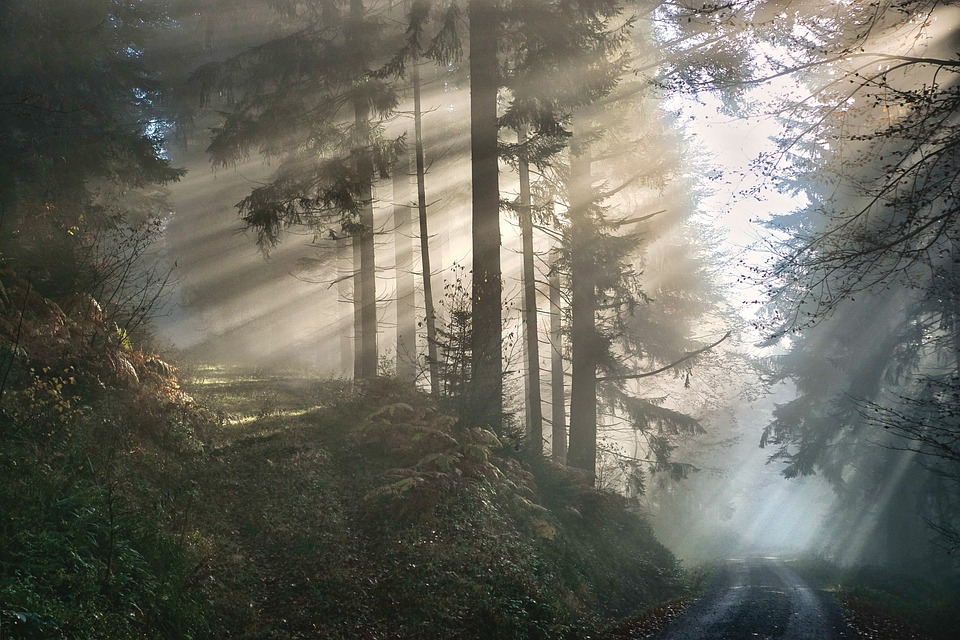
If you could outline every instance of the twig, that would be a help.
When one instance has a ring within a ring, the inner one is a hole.
[[[695,357],[717,346],[731,336],[731,332],[728,331],[725,335],[715,342],[695,351],[688,353],[676,361],[672,363],[652,371],[643,373],[622,375],[597,377],[597,382],[608,381],[615,381],[633,379],[638,379],[653,376],[675,367],[682,363]]]

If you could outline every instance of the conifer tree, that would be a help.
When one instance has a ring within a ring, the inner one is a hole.
[[[421,102],[421,86],[420,67],[426,60],[445,65],[459,61],[462,53],[457,23],[460,16],[460,8],[454,3],[438,14],[439,27],[428,42],[426,32],[427,23],[433,16],[433,4],[427,0],[414,0],[406,10],[406,29],[399,48],[389,62],[377,72],[377,76],[401,78],[408,75],[413,99],[415,168],[416,172],[418,222],[420,241],[421,267],[423,279],[428,354],[427,359],[431,392],[436,395],[440,392],[439,358],[437,348],[437,335],[435,305],[433,285],[425,179],[426,170],[423,137],[423,112]]]
[[[942,3],[918,1],[830,3],[830,11],[804,3],[785,10],[779,3],[731,3],[718,12],[696,2],[678,24],[710,25],[719,39],[699,53],[725,63],[715,48],[749,51],[773,44],[765,64],[700,66],[700,74],[680,74],[698,89],[720,91],[731,108],[743,108],[748,89],[783,78],[795,78],[803,96],[775,103],[775,111],[784,127],[778,149],[757,159],[755,168],[785,192],[805,195],[809,204],[769,222],[775,233],[770,264],[755,270],[771,301],[768,315],[759,322],[772,341],[790,335],[790,351],[776,362],[772,378],[796,384],[799,397],[778,407],[760,445],[773,447],[787,477],[820,473],[837,488],[838,504],[831,520],[857,532],[857,547],[873,559],[895,565],[903,560],[941,562],[938,550],[918,544],[920,523],[929,523],[940,546],[960,549],[960,473],[953,445],[960,430],[957,425],[956,258],[960,212],[955,184],[960,159],[957,154],[958,58],[951,39],[935,37],[934,23],[950,19]],[[852,540],[833,530],[839,545],[830,550],[846,561],[859,560],[842,547]]]
[[[642,275],[647,249],[694,212],[696,198],[661,197],[669,183],[682,177],[682,142],[669,119],[653,106],[659,99],[647,77],[641,74],[623,74],[625,80],[610,88],[602,99],[577,109],[565,183],[568,208],[561,267],[570,283],[571,306],[569,334],[572,365],[568,465],[585,470],[592,481],[596,476],[600,416],[629,425],[645,448],[645,461],[625,459],[637,488],[641,487],[644,468],[682,478],[692,467],[670,459],[674,440],[703,432],[698,421],[683,411],[663,406],[664,399],[647,394],[639,381],[663,374],[688,375],[696,359],[723,341],[729,334],[707,343],[692,339],[691,321],[711,309],[710,285],[694,261],[684,266],[683,291],[648,293]],[[653,35],[638,29],[632,33],[634,52],[648,48]],[[679,314],[656,310],[675,303],[678,298],[686,300]],[[635,62],[647,60],[644,53]]]
[[[112,296],[113,289],[125,286],[113,276],[140,268],[131,262],[121,262],[108,270],[98,257],[114,260],[123,254],[113,239],[134,238],[141,218],[150,220],[167,213],[157,187],[176,181],[184,172],[172,167],[165,153],[165,138],[173,122],[172,92],[151,62],[148,45],[168,25],[167,3],[91,3],[80,0],[40,0],[0,4],[0,175],[0,258],[45,295],[62,301],[67,294],[80,293],[123,299],[123,294]]]
[[[472,299],[473,317],[470,415],[479,422],[499,429],[502,411],[503,378],[502,353],[503,326],[501,313],[502,293],[499,172],[498,163],[498,90],[501,84],[497,58],[500,24],[498,3],[488,0],[468,0],[470,93],[472,215]]]
[[[256,188],[238,204],[243,220],[258,233],[258,243],[267,248],[279,241],[284,228],[303,224],[321,235],[353,237],[356,275],[354,290],[359,346],[355,351],[355,376],[377,376],[377,318],[372,185],[377,176],[386,176],[404,142],[385,138],[383,124],[398,102],[392,84],[370,74],[380,64],[381,22],[360,0],[351,0],[347,6],[333,0],[311,3],[277,3],[277,8],[289,26],[286,34],[249,49],[224,62],[202,67],[195,79],[207,99],[215,92],[234,96],[224,121],[215,131],[209,150],[216,165],[227,166],[254,151],[281,162],[270,183]]]

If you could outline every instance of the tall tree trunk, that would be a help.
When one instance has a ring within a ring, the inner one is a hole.
[[[539,455],[543,450],[543,426],[540,375],[538,317],[533,246],[533,221],[528,162],[525,153],[521,152],[519,160],[520,202],[520,222],[522,241],[522,249],[524,304],[523,315],[525,334],[525,351],[527,366],[527,431],[526,436],[528,447]],[[521,146],[526,142],[527,136],[526,125],[518,133],[518,141]]]
[[[562,345],[562,315],[558,255],[555,251],[551,263],[549,283],[550,309],[551,372],[552,428],[552,458],[559,463],[566,463],[567,455],[567,441],[564,368]]]
[[[497,62],[497,12],[490,0],[470,0],[468,8],[469,19],[472,186],[472,237],[473,247],[472,302],[473,313],[471,402],[470,415],[475,422],[499,429],[502,417],[502,327],[501,306],[502,290],[500,256],[497,95],[499,84]]]
[[[342,327],[339,333],[340,338],[340,370],[343,375],[347,375],[354,367],[354,346],[352,334],[356,329],[350,330],[353,316],[353,306],[350,300],[350,292],[352,281],[352,274],[353,269],[350,248],[352,243],[348,244],[348,240],[337,240],[337,281],[338,303]]]
[[[397,325],[396,326],[396,374],[398,379],[411,383],[415,382],[417,359],[413,256],[412,217],[410,191],[410,172],[409,153],[403,152],[393,167],[393,206],[395,251]]]
[[[352,274],[354,327],[353,360],[353,376],[355,380],[363,379],[362,338],[363,334],[362,309],[363,309],[361,276],[359,266],[361,262],[361,238],[357,235],[352,235]]]
[[[360,377],[369,379],[377,376],[378,370],[376,284],[374,234],[374,219],[372,185],[374,175],[372,158],[366,144],[370,129],[369,108],[365,92],[358,90],[353,97],[356,130],[368,134],[357,138],[364,141],[357,154],[357,172],[360,185],[360,197],[362,204],[360,212],[359,262],[360,324]],[[363,0],[351,0],[350,17],[354,32],[352,37],[357,63],[361,64],[367,53],[363,35],[362,22],[364,18]]]
[[[588,149],[575,143],[571,148],[570,173],[570,234],[572,313],[571,340],[572,360],[572,377],[568,466],[586,470],[592,483],[596,478],[597,428],[597,384],[596,377],[598,348],[596,321],[597,299],[596,291],[595,236],[590,213],[591,199],[591,163]]]
[[[960,382],[960,249],[955,243],[951,245],[950,256],[950,266],[946,267],[948,280],[953,284],[949,289],[949,307],[946,311],[950,316],[953,337],[954,372]]]
[[[420,239],[421,261],[424,293],[428,351],[428,362],[431,392],[435,396],[439,395],[439,363],[437,349],[436,321],[432,283],[432,276],[425,189],[425,162],[422,129],[422,117],[420,83],[419,64],[413,64],[412,75],[414,100],[415,152],[417,175],[417,197]]]
[[[374,236],[374,218],[372,188],[373,170],[369,152],[360,153],[358,171],[361,182],[361,198],[363,203],[360,213],[359,255],[361,332],[360,337],[361,377],[367,379],[376,377],[378,372],[376,282]],[[355,105],[356,122],[358,127],[368,127],[369,111],[365,103]]]

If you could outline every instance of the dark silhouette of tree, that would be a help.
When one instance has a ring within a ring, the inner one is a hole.
[[[176,181],[184,172],[172,167],[164,149],[174,112],[170,88],[162,81],[145,48],[168,25],[167,3],[89,3],[76,0],[2,4],[0,12],[0,259],[42,294],[63,302],[68,294],[81,293],[101,297],[109,315],[119,312],[121,324],[143,320],[168,274],[167,270],[147,261],[156,240],[153,223],[167,215],[161,186]]]
[[[502,346],[502,277],[500,255],[498,137],[497,95],[501,82],[498,65],[497,54],[501,24],[497,4],[488,0],[468,0],[469,38],[471,157],[472,213],[472,307],[473,318],[471,375],[472,379],[471,418],[479,423],[499,428],[501,422],[503,385]]]
[[[760,156],[755,167],[786,192],[805,195],[810,205],[771,221],[770,263],[754,272],[772,300],[770,312],[759,324],[774,341],[789,335],[790,353],[779,360],[772,379],[793,381],[799,398],[778,408],[761,444],[774,447],[788,477],[820,472],[837,487],[839,499],[835,521],[858,527],[859,547],[892,564],[906,557],[936,563],[913,530],[926,519],[948,547],[957,539],[958,505],[954,461],[944,443],[954,424],[935,408],[942,400],[947,407],[957,368],[955,281],[958,231],[958,72],[960,65],[953,36],[937,27],[938,21],[950,19],[942,2],[905,1],[835,3],[825,13],[820,5],[734,2],[721,6],[693,3],[673,12],[680,28],[700,31],[704,48],[689,57],[711,56],[717,65],[674,69],[690,87],[722,91],[732,109],[746,109],[751,88],[785,78],[796,78],[799,91],[751,110],[778,116],[784,127],[777,151]],[[761,51],[749,65],[725,65],[719,50]]]
[[[596,326],[598,280],[597,265],[599,220],[592,187],[590,150],[588,144],[578,143],[571,147],[569,200],[570,238],[571,327],[570,332],[572,363],[569,442],[567,456],[567,465],[588,471],[591,484],[595,475],[597,451],[597,370],[602,356],[609,348]]]

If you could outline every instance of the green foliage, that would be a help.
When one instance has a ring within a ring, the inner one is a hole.
[[[216,501],[218,509],[198,515],[197,525],[209,548],[202,572],[214,605],[214,637],[247,638],[463,637],[532,638],[582,637],[604,617],[618,617],[681,591],[681,576],[675,559],[654,539],[644,521],[620,497],[594,492],[564,469],[518,452],[489,430],[462,427],[430,399],[395,381],[380,380],[358,385],[339,382],[303,387],[306,397],[299,403],[318,405],[316,410],[224,426],[223,444],[197,482],[200,502]],[[264,377],[261,389],[279,389],[282,381]]]
[[[0,532],[0,629],[13,637],[34,638],[194,638],[205,634],[204,601],[193,580],[194,563],[186,543],[193,502],[186,461],[202,450],[202,434],[210,422],[207,413],[189,404],[170,374],[170,367],[156,357],[133,350],[92,306],[69,315],[6,272],[2,279],[4,299],[19,301],[0,317],[0,340],[10,345],[0,409]]]
[[[191,81],[201,103],[219,102],[223,121],[214,130],[208,151],[215,165],[231,166],[257,152],[266,160],[278,160],[278,168],[268,183],[255,188],[237,206],[245,225],[257,231],[260,246],[267,249],[279,243],[285,229],[303,224],[320,236],[359,236],[371,231],[369,223],[361,220],[361,211],[369,205],[369,189],[376,176],[385,177],[405,144],[402,137],[388,137],[385,125],[400,100],[393,85],[370,72],[384,58],[384,20],[365,11],[362,4],[325,0],[292,9],[275,2],[277,30],[267,40],[223,60],[207,64],[196,71]],[[236,16],[241,7],[231,6],[225,17]]]
[[[796,561],[796,568],[807,578],[836,593],[847,608],[871,610],[874,615],[881,613],[936,638],[955,638],[960,632],[960,625],[956,613],[960,598],[960,584],[957,580],[933,582],[913,574],[902,573],[876,566],[866,565],[844,568],[818,557],[805,557]]]
[[[183,172],[171,167],[163,149],[163,137],[170,125],[166,89],[145,60],[145,44],[164,26],[166,2],[138,3],[39,0],[27,3],[4,3],[0,8],[0,83],[4,99],[0,106],[0,235],[0,257],[31,278],[48,295],[90,291],[86,286],[103,274],[96,258],[105,251],[109,234],[120,228],[135,229],[140,222],[127,220],[129,214],[152,216],[166,212],[155,193],[145,191],[178,179]],[[130,271],[118,278],[130,279]]]
[[[63,452],[58,463],[38,465],[26,456],[24,447],[5,442],[0,457],[7,472],[0,488],[0,505],[5,515],[1,534],[5,542],[0,553],[0,564],[3,568],[0,584],[0,627],[13,638],[140,638],[147,637],[194,638],[204,633],[203,602],[191,584],[192,566],[176,538],[161,531],[159,521],[131,508],[115,486],[96,481],[85,462]]]

